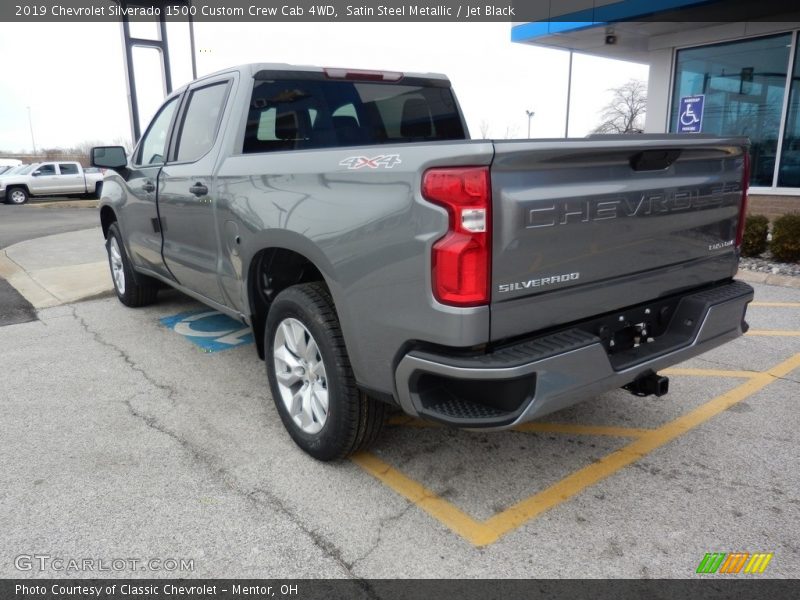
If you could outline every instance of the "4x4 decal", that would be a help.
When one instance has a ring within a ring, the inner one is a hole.
[[[374,169],[382,167],[391,168],[402,162],[398,154],[390,154],[386,155],[379,155],[374,157],[358,156],[354,156],[348,157],[340,161],[339,165],[344,166],[351,170],[359,169],[364,167],[368,167]]]

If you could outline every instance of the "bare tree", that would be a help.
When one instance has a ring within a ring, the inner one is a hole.
[[[124,136],[120,136],[113,139],[113,145],[118,145],[124,147],[128,155],[132,154],[133,146],[129,138]]]
[[[89,153],[93,147],[105,145],[103,141],[97,140],[86,140],[74,146],[70,149],[73,153],[86,157],[88,162]]]
[[[644,129],[644,117],[646,112],[647,94],[647,88],[646,83],[640,80],[632,79],[620,87],[607,90],[613,92],[613,98],[603,109],[601,114],[602,122],[594,129],[592,133],[609,133],[613,134],[632,133],[642,133]]]
[[[482,120],[480,124],[480,134],[482,139],[488,139],[489,137],[489,130],[490,126],[488,122],[486,120]]]

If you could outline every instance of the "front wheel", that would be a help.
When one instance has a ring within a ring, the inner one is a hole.
[[[21,205],[26,203],[29,199],[29,195],[27,191],[23,188],[12,188],[7,190],[6,197],[7,202],[11,204],[17,205]]]
[[[150,304],[155,301],[158,289],[158,281],[139,273],[134,280],[133,268],[127,255],[122,241],[122,237],[117,223],[112,223],[109,228],[106,241],[106,246],[111,273],[116,295],[123,304],[130,307],[140,307]]]
[[[368,446],[377,438],[384,425],[387,408],[386,404],[369,397],[356,386],[333,302],[327,289],[321,283],[308,283],[290,287],[279,294],[271,305],[265,329],[265,342],[267,374],[274,402],[284,425],[295,443],[314,458],[325,461],[342,458]]]

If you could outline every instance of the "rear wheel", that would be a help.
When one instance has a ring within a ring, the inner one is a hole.
[[[326,288],[321,283],[308,283],[290,287],[279,294],[270,308],[265,329],[265,343],[267,375],[275,405],[288,432],[298,446],[316,459],[327,461],[342,458],[368,446],[379,436],[385,422],[387,405],[368,396],[357,388],[332,300]]]
[[[6,201],[11,204],[19,205],[24,204],[29,200],[29,194],[25,188],[16,187],[11,189],[7,190],[6,195]]]
[[[145,275],[137,274],[135,280],[132,266],[125,250],[117,223],[112,223],[108,230],[106,245],[111,273],[115,291],[120,301],[128,307],[140,307],[150,304],[155,301],[159,285],[157,281]]]
[[[89,196],[92,199],[97,199],[101,198],[102,193],[102,189],[103,183],[101,182],[97,182],[95,186],[94,192],[90,193]]]

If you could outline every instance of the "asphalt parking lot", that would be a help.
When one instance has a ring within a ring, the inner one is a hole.
[[[95,226],[99,222],[96,207],[96,201],[68,198],[33,198],[28,204],[21,206],[8,205],[0,202],[0,248],[26,240],[34,239],[42,236],[79,230]],[[75,209],[80,206],[85,208]]]
[[[110,560],[118,557],[192,559],[191,573],[124,569],[102,575],[209,577],[629,577],[691,578],[707,552],[761,552],[774,554],[764,574],[738,577],[799,577],[800,566],[800,290],[756,284],[756,303],[749,308],[750,333],[737,341],[670,370],[671,393],[661,399],[641,398],[615,391],[511,432],[475,433],[442,428],[396,416],[376,447],[347,461],[322,465],[299,451],[285,433],[267,391],[264,369],[247,337],[232,324],[196,316],[209,310],[175,292],[163,292],[159,304],[134,311],[109,298],[41,310],[36,321],[0,327],[2,349],[0,443],[0,577],[84,576],[93,574],[49,569],[20,572],[14,562],[20,554]]]

